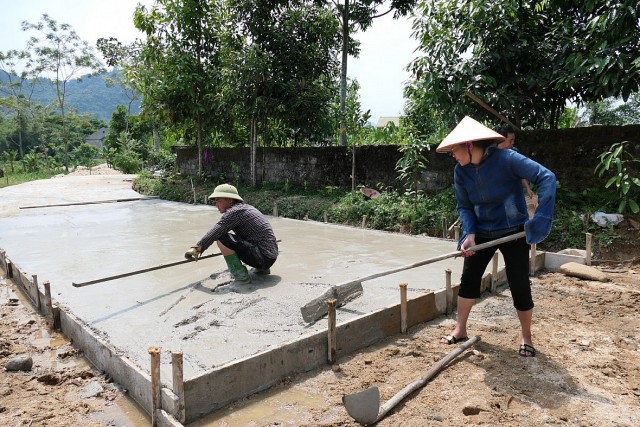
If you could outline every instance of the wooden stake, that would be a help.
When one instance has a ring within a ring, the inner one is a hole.
[[[328,221],[328,215],[326,211],[323,214],[324,219],[324,223],[327,223]]]
[[[278,217],[278,209],[277,204],[274,204],[273,209],[273,215],[274,217]]]
[[[460,226],[455,226],[454,229],[454,239],[456,242],[459,241],[460,237]]]
[[[401,333],[406,335],[407,331],[407,289],[408,283],[402,283],[398,286],[400,287],[401,305]]]
[[[452,272],[449,268],[445,270],[446,280],[446,314],[451,314],[453,310],[453,297],[451,281],[451,276]]]
[[[590,233],[586,233],[586,255],[585,259],[586,265],[591,266],[591,262],[592,244],[592,234]]]
[[[328,312],[328,362],[331,364],[335,363],[336,357],[336,309],[337,299],[331,299],[326,301]]]
[[[53,328],[55,324],[51,294],[50,286],[50,282],[46,279],[43,284],[45,291],[45,302],[47,309],[46,317],[50,323],[50,326]]]
[[[7,260],[7,278],[13,278],[13,273],[12,262],[9,260]]]
[[[160,348],[155,347],[151,347],[147,350],[151,356],[151,383],[152,405],[152,409],[151,414],[152,418],[151,423],[152,427],[158,426],[158,413],[161,408],[161,393],[160,370]]]
[[[35,291],[35,297],[34,301],[36,308],[37,311],[41,313],[42,311],[40,299],[40,298],[37,275],[33,274],[35,275],[32,275],[32,280],[34,285]]]
[[[183,362],[183,353],[179,352],[172,352],[172,363],[173,385],[173,391],[176,395],[178,399],[178,411],[179,421],[184,424],[186,420],[185,407],[184,385]]]
[[[497,284],[497,280],[498,260],[498,252],[496,252],[493,257],[492,260],[493,261],[492,268],[491,294],[496,292]]]
[[[448,227],[447,226],[447,222],[445,217],[442,217],[442,221],[443,239],[446,239],[447,237],[447,231]]]
[[[362,228],[366,228],[367,217],[368,216],[364,215],[362,217]]]

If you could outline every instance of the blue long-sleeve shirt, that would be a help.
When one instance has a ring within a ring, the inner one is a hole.
[[[524,224],[528,244],[539,243],[547,237],[551,229],[555,204],[556,182],[555,174],[543,166],[513,150],[505,150],[489,147],[486,155],[479,165],[468,164],[464,166],[457,164],[454,170],[454,186],[457,203],[457,208],[463,227],[462,243],[468,234],[475,234],[481,237],[497,237],[511,233]],[[526,179],[537,186],[538,206],[533,218],[529,217],[522,187],[522,179]]]

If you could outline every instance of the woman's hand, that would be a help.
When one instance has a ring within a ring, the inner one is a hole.
[[[460,248],[462,253],[462,256],[465,257],[471,256],[475,254],[475,251],[470,251],[466,249],[473,246],[475,246],[475,234],[469,234],[465,239]]]

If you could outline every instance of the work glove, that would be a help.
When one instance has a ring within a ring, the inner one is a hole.
[[[200,251],[197,247],[193,247],[186,251],[185,254],[185,258],[189,260],[197,261],[200,255]]]

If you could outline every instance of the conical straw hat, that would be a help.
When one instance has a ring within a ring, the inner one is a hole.
[[[503,141],[505,139],[502,135],[492,130],[473,119],[467,116],[465,116],[460,122],[444,139],[439,145],[436,150],[436,152],[441,153],[451,151],[454,146],[462,143],[481,140],[492,139]]]

